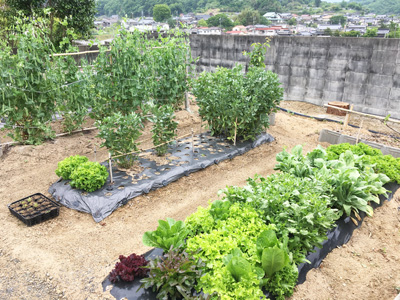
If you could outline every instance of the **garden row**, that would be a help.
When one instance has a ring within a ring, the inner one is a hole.
[[[203,73],[193,79],[189,42],[184,33],[177,31],[172,35],[151,39],[139,31],[129,32],[121,28],[118,35],[108,47],[100,46],[100,53],[91,66],[82,59],[79,66],[72,56],[57,54],[46,32],[46,21],[38,17],[32,22],[18,21],[14,29],[14,50],[4,41],[0,46],[0,116],[5,117],[7,129],[11,129],[9,134],[14,140],[29,144],[37,144],[48,138],[55,137],[51,124],[53,116],[57,114],[61,116],[65,131],[70,132],[81,127],[89,112],[99,130],[98,136],[103,140],[102,147],[106,147],[119,166],[128,168],[134,164],[138,150],[138,140],[148,120],[153,124],[151,130],[154,147],[158,155],[165,154],[169,142],[176,138],[177,123],[174,119],[174,111],[181,106],[186,92],[191,88],[196,97],[200,115],[214,135],[222,135],[229,140],[252,140],[269,125],[268,115],[275,110],[283,95],[277,75],[268,71],[258,61],[265,53],[267,45],[255,44],[255,52],[249,53],[251,66],[245,75],[239,65],[232,69],[220,68],[214,73]],[[61,45],[68,52],[77,51],[66,39]]]
[[[70,132],[81,127],[88,114],[96,121],[98,126],[112,122],[119,122],[123,116],[128,118],[131,123],[141,121],[149,111],[149,102],[158,107],[167,106],[164,112],[168,113],[181,105],[188,87],[187,70],[191,64],[190,49],[184,33],[177,31],[173,36],[161,37],[157,39],[148,39],[145,34],[138,31],[131,33],[121,29],[120,33],[112,43],[111,47],[100,46],[98,58],[90,65],[83,59],[79,63],[68,53],[79,51],[65,39],[61,44],[61,48],[65,49],[66,54],[57,54],[54,46],[50,41],[46,21],[42,18],[38,17],[31,21],[19,19],[13,29],[13,48],[4,40],[0,41],[0,116],[6,119],[6,128],[12,129],[10,135],[14,140],[28,144],[37,144],[48,138],[52,138],[55,134],[50,125],[54,116],[58,115],[62,117],[65,132]],[[73,32],[69,32],[68,37],[73,36]]]
[[[141,276],[142,288],[150,288],[157,293],[157,299],[256,299],[265,298],[265,290],[278,299],[291,295],[298,279],[298,265],[307,261],[306,256],[327,239],[327,232],[334,227],[337,220],[342,217],[349,216],[355,221],[360,218],[359,214],[363,212],[370,216],[374,215],[371,202],[380,202],[378,195],[387,195],[387,190],[382,186],[388,182],[399,182],[400,160],[384,156],[378,151],[364,144],[352,145],[344,144],[331,146],[326,149],[319,147],[306,155],[302,155],[302,146],[296,146],[290,153],[285,150],[278,154],[276,168],[282,172],[265,177],[257,176],[248,179],[248,184],[244,187],[228,187],[220,192],[222,199],[214,201],[206,208],[201,207],[183,222],[170,219],[160,220],[157,230],[146,232],[143,237],[143,243],[148,246],[160,248],[165,252],[162,256],[146,261],[143,256],[133,254],[127,257],[122,256],[109,277],[111,282],[124,281],[132,281]]]

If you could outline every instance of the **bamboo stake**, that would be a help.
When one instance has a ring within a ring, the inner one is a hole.
[[[335,108],[335,109],[347,112],[353,114],[355,114],[368,117],[377,119],[381,120],[385,120],[386,118],[387,117],[383,117],[369,114],[365,113],[363,113],[355,111],[351,111],[347,109],[344,109],[339,107],[333,106],[326,104],[323,106],[328,107]],[[387,121],[400,124],[400,120],[393,119],[389,117]]]
[[[234,142],[234,146],[236,146],[237,131],[237,117],[235,123],[235,127]]]
[[[356,144],[358,144],[360,132],[362,128],[363,124],[363,120],[361,120],[361,123],[358,131],[356,140]]]
[[[109,161],[108,159],[109,164],[110,180],[111,182],[110,183],[111,185],[114,184],[113,177],[112,168],[112,164],[111,153],[109,153]]]
[[[350,119],[351,113],[351,112],[347,112],[344,122],[344,126],[343,124],[344,130],[348,125]],[[350,107],[350,111],[353,111],[354,106],[353,103]]]
[[[194,131],[192,127],[191,131],[191,135],[192,147],[192,153],[194,153]]]

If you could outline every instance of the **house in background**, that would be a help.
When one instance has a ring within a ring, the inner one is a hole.
[[[283,20],[279,13],[273,12],[268,12],[263,15],[263,16],[270,21],[274,23],[281,23]]]

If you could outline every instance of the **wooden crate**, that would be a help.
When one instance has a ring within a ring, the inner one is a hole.
[[[328,105],[333,106],[334,106],[345,109],[350,109],[350,104],[345,102],[333,101],[334,102],[329,102]],[[327,113],[330,114],[341,116],[346,116],[346,112],[344,111],[339,110],[334,108],[328,107],[327,108]]]

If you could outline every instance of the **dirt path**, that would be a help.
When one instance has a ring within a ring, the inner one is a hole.
[[[142,253],[148,250],[141,242],[143,232],[156,229],[158,219],[169,217],[183,220],[200,205],[205,206],[209,199],[216,199],[217,191],[228,185],[244,185],[247,178],[256,174],[267,175],[274,172],[275,156],[284,147],[290,148],[301,143],[308,152],[318,144],[319,131],[323,128],[336,129],[338,124],[317,121],[279,112],[276,117],[276,125],[268,131],[276,138],[275,142],[261,146],[243,155],[193,174],[145,196],[136,198],[117,210],[102,222],[96,224],[90,215],[62,207],[58,218],[28,228],[8,212],[7,204],[34,193],[39,192],[46,194],[50,185],[58,179],[54,172],[59,161],[70,155],[86,155],[94,161],[93,147],[100,142],[93,132],[65,137],[37,146],[22,146],[12,147],[7,154],[0,159],[0,224],[2,231],[0,238],[0,299],[111,299],[108,292],[102,293],[101,283],[113,267],[120,254]],[[400,241],[398,202],[393,201],[378,209],[374,218],[365,223],[347,246],[332,252],[325,261],[322,268],[311,272],[306,283],[298,287],[293,299],[379,299],[393,299],[396,295],[396,288],[400,287],[400,256],[398,252]],[[199,128],[199,118],[184,111],[177,114],[180,121],[180,134],[189,133],[192,127]],[[104,160],[107,152],[97,152],[97,160]]]

